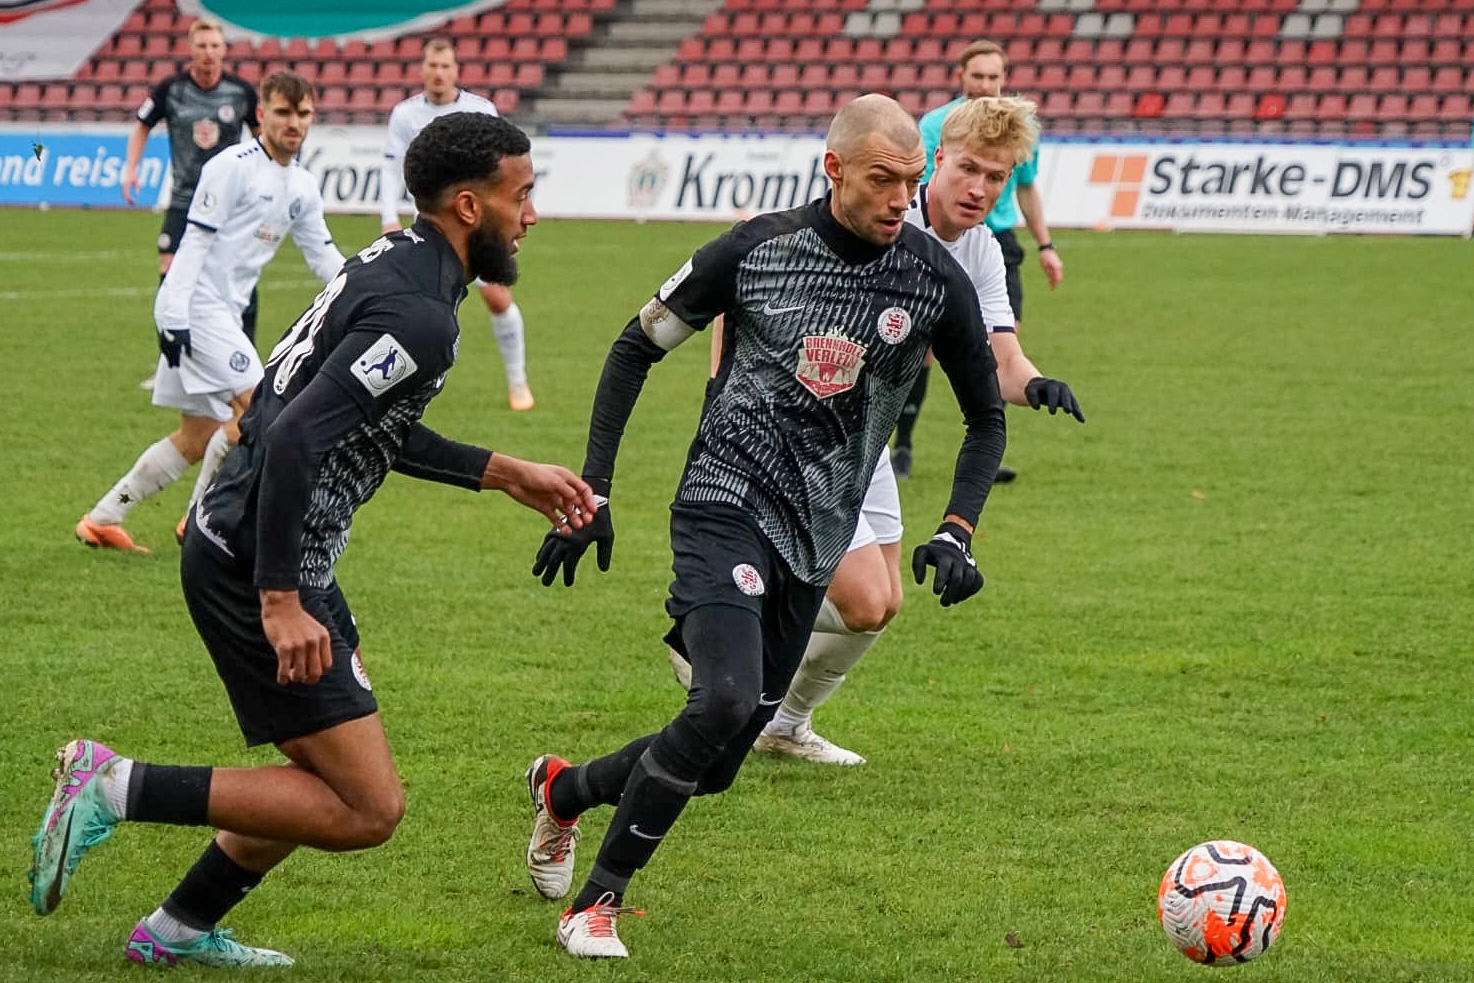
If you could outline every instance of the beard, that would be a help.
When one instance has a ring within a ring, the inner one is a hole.
[[[473,276],[478,277],[484,282],[510,286],[516,282],[518,275],[517,265],[509,245],[501,241],[483,225],[472,230],[467,239],[468,266]]]

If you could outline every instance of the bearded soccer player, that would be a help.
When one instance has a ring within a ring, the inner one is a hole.
[[[469,489],[495,489],[571,529],[581,528],[597,507],[591,488],[563,467],[530,463],[444,438],[419,422],[455,361],[459,331],[456,311],[471,278],[511,284],[519,241],[537,218],[529,197],[534,180],[528,139],[499,117],[453,113],[429,124],[407,149],[404,171],[421,217],[411,228],[379,238],[350,261],[274,348],[257,397],[241,423],[242,438],[193,514],[182,552],[181,580],[192,619],[218,670],[248,745],[274,744],[286,758],[282,765],[247,768],[179,767],[126,758],[94,740],[77,739],[60,750],[56,789],[34,841],[31,900],[36,912],[49,915],[60,903],[82,858],[125,821],[211,827],[220,831],[171,895],[136,926],[125,948],[130,961],[158,964],[194,962],[217,966],[284,966],[293,961],[278,951],[245,945],[217,926],[224,916],[300,845],[335,852],[370,848],[388,841],[404,815],[405,797],[360,652],[357,628],[334,574],[355,514],[391,471]]]
[[[495,116],[499,114],[493,102],[459,87],[459,66],[453,42],[445,38],[432,38],[423,45],[421,68],[424,91],[397,104],[390,113],[381,172],[381,226],[384,233],[400,229],[399,211],[404,183],[402,173],[404,150],[416,134],[431,120],[451,112],[479,112]],[[513,411],[528,411],[536,405],[527,381],[524,318],[507,285],[477,281],[476,286],[490,312],[493,331],[503,362],[508,388],[508,404]]]
[[[263,81],[259,139],[212,159],[201,172],[197,195],[190,205],[188,230],[155,301],[155,317],[160,355],[155,373],[152,403],[179,411],[179,428],[146,449],[130,469],[78,522],[74,534],[85,545],[146,553],[121,525],[136,506],[175,482],[191,464],[202,463],[190,504],[204,491],[237,435],[237,423],[263,373],[259,355],[242,330],[242,315],[264,268],[290,233],[314,273],[326,284],[337,274],[345,259],[332,242],[317,182],[296,159],[314,116],[313,88],[300,74],[278,71]],[[175,534],[182,539],[184,523],[181,519]]]
[[[571,887],[578,817],[597,805],[617,807],[589,877],[559,921],[557,940],[579,957],[627,957],[615,926],[631,879],[650,859],[691,797],[725,791],[781,699],[801,657],[826,587],[848,546],[874,465],[930,345],[957,391],[967,427],[943,524],[912,558],[918,582],[935,567],[934,587],[945,606],[967,599],[983,586],[968,546],[1005,444],[1003,406],[975,293],[965,274],[937,242],[903,220],[925,162],[916,123],[891,98],[871,94],[845,105],[832,121],[823,160],[833,192],[804,207],[753,218],[707,244],[667,280],[616,340],[607,359],[593,407],[584,476],[601,496],[610,496],[618,445],[650,367],[720,314],[726,323],[724,350],[671,511],[675,577],[666,609],[676,624],[667,638],[692,664],[693,681],[687,705],[667,727],[576,768],[554,755],[539,756],[527,770],[535,825],[526,860],[534,885],[546,898],[562,897]],[[612,559],[613,529],[606,504],[584,529],[549,532],[533,568],[545,583],[572,583],[579,558],[593,544],[603,570]]]

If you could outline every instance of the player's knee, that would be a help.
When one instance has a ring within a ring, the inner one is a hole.
[[[358,810],[358,828],[354,849],[364,849],[376,847],[388,842],[393,836],[405,813],[406,803],[402,787],[396,786],[392,792],[385,792],[375,797]]]
[[[759,694],[744,688],[730,685],[724,686],[719,683],[710,687],[693,700],[687,711],[692,716],[694,725],[713,743],[724,743],[734,737],[749,722],[759,706]]]
[[[841,618],[846,628],[855,633],[877,632],[883,629],[895,615],[899,609],[899,601],[892,594],[887,585],[885,590],[870,591],[851,597],[840,611]]]
[[[734,784],[738,769],[734,767],[716,768],[702,776],[697,785],[695,796],[702,796],[719,794],[727,790]]]

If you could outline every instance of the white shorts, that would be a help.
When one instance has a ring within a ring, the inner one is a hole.
[[[903,529],[897,482],[891,465],[888,447],[883,447],[868,488],[848,551],[852,551],[874,543],[888,545],[901,541]]]
[[[175,408],[188,415],[228,422],[234,415],[229,401],[240,393],[253,390],[264,374],[259,355],[237,322],[227,318],[205,320],[190,327],[190,350],[180,352],[178,367],[170,367],[166,356],[160,355],[156,371],[152,401],[155,406]]]

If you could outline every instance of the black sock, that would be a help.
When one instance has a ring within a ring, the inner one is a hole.
[[[926,395],[929,372],[929,367],[922,366],[902,408],[896,429],[895,446],[899,448],[910,448],[912,444],[912,437],[916,422]]]
[[[696,782],[680,780],[656,760],[650,750],[646,750],[635,764],[588,879],[570,907],[576,912],[593,906],[606,894],[614,894],[614,904],[619,903],[633,874],[645,866],[696,790]]]
[[[652,734],[637,739],[618,751],[573,768],[562,770],[550,784],[548,803],[555,817],[565,822],[598,805],[617,805],[628,782],[635,764],[656,736]]]
[[[236,863],[213,840],[201,856],[162,905],[165,912],[185,925],[203,932],[211,931],[246,894],[260,883],[264,875],[250,871]]]
[[[126,818],[133,821],[192,826],[208,825],[207,815],[212,768],[208,767],[153,765],[135,761],[129,783]]]

